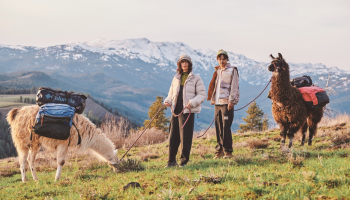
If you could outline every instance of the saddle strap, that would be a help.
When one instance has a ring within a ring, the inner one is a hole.
[[[78,133],[78,140],[77,145],[80,145],[81,143],[81,137],[79,131],[74,123],[71,124],[74,126]],[[71,134],[69,137],[69,141],[68,146],[70,145],[70,140]]]

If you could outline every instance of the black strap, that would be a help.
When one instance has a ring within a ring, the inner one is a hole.
[[[65,90],[66,96],[66,104],[68,104],[70,96],[70,93],[66,91]]]
[[[78,133],[78,141],[77,145],[80,145],[81,143],[81,137],[79,131],[74,123],[71,124],[76,128],[76,129]]]
[[[69,133],[69,141],[68,146],[70,146],[71,133],[70,135]]]

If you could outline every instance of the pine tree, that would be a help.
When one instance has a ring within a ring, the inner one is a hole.
[[[238,127],[241,129],[237,131],[239,132],[254,131],[261,131],[263,128],[263,123],[262,119],[264,115],[264,113],[262,109],[261,110],[255,101],[247,108],[249,109],[245,112],[248,114],[247,116],[242,118],[246,123],[247,124],[242,124]]]
[[[269,120],[267,114],[265,114],[263,118],[262,126],[262,130],[264,131],[268,130],[269,126]]]
[[[23,99],[22,96],[20,96],[19,101],[21,103],[23,103]]]
[[[164,107],[158,114],[152,122],[149,127],[149,128],[154,127],[157,129],[159,129],[165,131],[168,129],[168,124],[170,120],[167,117],[166,119],[165,113],[166,107]],[[145,120],[144,123],[145,128],[149,123],[151,119],[155,116],[158,111],[162,106],[163,102],[163,97],[158,96],[157,95],[156,100],[149,108],[148,116],[149,114],[149,119]]]

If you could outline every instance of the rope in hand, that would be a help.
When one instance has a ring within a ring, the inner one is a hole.
[[[244,106],[238,109],[237,109],[233,111],[238,111],[248,106],[249,105],[259,97],[261,96],[261,95],[266,89],[271,82],[271,78],[270,80],[266,86],[265,87],[260,94],[247,104]],[[205,134],[212,125],[215,120],[215,118],[214,118],[211,123],[210,125],[205,131],[202,135],[196,137],[199,138],[205,135]]]
[[[136,143],[139,139],[145,132],[148,127],[149,127],[152,122],[163,108],[165,107],[165,105],[161,105],[163,106],[161,107],[150,121],[148,125],[145,127],[143,131],[131,146],[124,154],[121,158],[120,161],[125,157],[125,156],[131,149]],[[172,115],[174,115],[176,117],[180,116],[184,111],[187,107],[186,107],[182,110],[180,114],[176,115],[173,110],[171,106],[170,108],[171,108]],[[189,118],[191,114],[191,109],[189,109],[189,113],[187,118],[185,122],[182,127],[183,128],[189,119]]]

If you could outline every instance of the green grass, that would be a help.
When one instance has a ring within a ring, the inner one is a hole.
[[[277,130],[258,134],[252,133],[233,136],[234,148],[234,157],[230,159],[212,159],[215,152],[214,148],[216,144],[215,137],[193,140],[190,162],[185,168],[175,168],[165,169],[168,152],[167,143],[133,148],[128,154],[128,158],[139,159],[148,153],[157,156],[149,158],[147,162],[142,162],[144,169],[140,171],[133,171],[115,174],[110,166],[93,160],[87,163],[88,156],[75,158],[71,158],[63,169],[61,181],[54,182],[55,168],[47,166],[41,168],[38,174],[39,182],[31,181],[31,173],[27,173],[28,182],[22,183],[18,168],[17,173],[6,177],[0,177],[0,199],[110,199],[243,199],[345,199],[350,197],[350,152],[348,148],[336,150],[330,148],[332,144],[328,136],[318,138],[313,146],[300,147],[300,141],[296,140],[292,149],[281,149],[278,141],[273,140],[278,134]],[[244,144],[252,140],[263,140],[267,140],[270,144],[266,149],[253,149]],[[123,187],[131,182],[138,182],[142,188],[131,188],[124,191]],[[0,165],[0,170],[4,170],[3,166],[15,166],[14,161],[3,161]],[[121,149],[118,154],[119,158],[127,150]]]
[[[28,105],[32,105],[30,104],[18,103],[14,101],[18,101],[21,95],[23,99],[26,98],[34,99],[36,98],[36,94],[28,94],[10,95],[2,95],[4,94],[0,95],[0,108],[17,107],[25,106]]]

